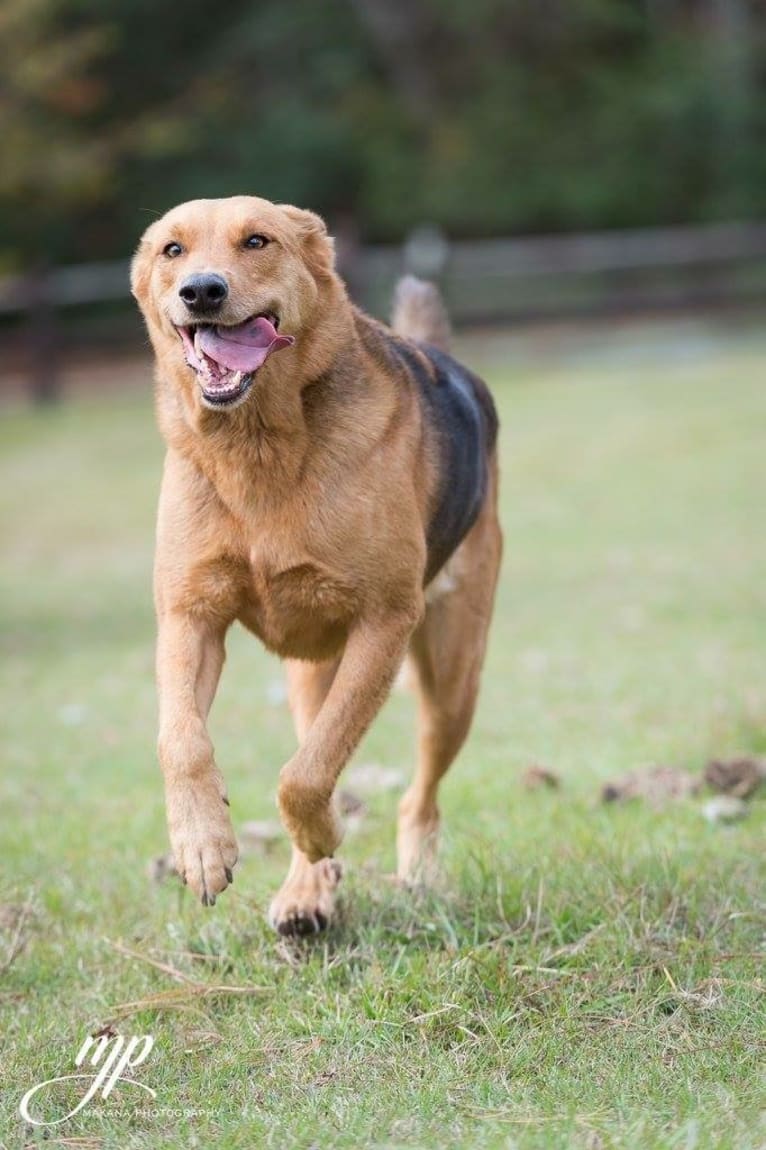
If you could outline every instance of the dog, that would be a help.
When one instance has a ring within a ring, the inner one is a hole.
[[[177,872],[208,907],[231,882],[238,851],[223,778],[205,725],[222,671],[226,631],[236,619],[286,662],[289,701],[300,746],[280,772],[277,804],[294,849],[287,877],[270,905],[269,921],[283,935],[304,935],[323,929],[332,921],[340,869],[333,857],[343,833],[333,794],[336,782],[408,656],[419,700],[419,741],[416,773],[398,808],[398,877],[410,882],[432,869],[439,820],[437,786],[468,735],[476,700],[502,549],[497,512],[497,416],[488,388],[448,354],[449,326],[436,288],[408,276],[397,288],[391,329],[354,307],[334,266],[334,245],[321,218],[312,212],[248,196],[185,202],[151,224],[141,240],[131,266],[131,288],[143,314],[156,358],[156,409],[167,451],[159,501],[154,584],[157,619],[158,753],[164,778],[169,836]]]

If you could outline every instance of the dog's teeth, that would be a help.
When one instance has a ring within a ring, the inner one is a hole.
[[[199,340],[201,329],[198,327],[194,329],[194,335],[193,342],[195,351],[199,358],[200,354]]]
[[[237,387],[237,388],[241,385],[242,375],[242,371],[237,371],[232,378],[232,387]]]

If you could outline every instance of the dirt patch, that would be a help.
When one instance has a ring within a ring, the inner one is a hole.
[[[703,778],[686,770],[668,765],[660,765],[644,770],[634,771],[617,780],[608,783],[602,788],[601,797],[604,802],[615,802],[636,799],[643,799],[658,808],[664,806],[669,802],[687,798],[698,794],[703,784]]]
[[[725,795],[730,795],[743,799],[751,797],[766,779],[766,760],[752,757],[741,757],[729,760],[713,759],[708,763],[704,773],[704,779],[713,790]]]
[[[522,775],[521,779],[522,785],[526,788],[531,790],[543,788],[558,789],[561,785],[561,781],[560,776],[550,769],[539,764],[533,764],[526,768]]]

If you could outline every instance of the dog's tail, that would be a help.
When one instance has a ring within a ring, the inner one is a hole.
[[[444,351],[448,351],[451,333],[449,320],[441,294],[435,285],[412,276],[408,275],[400,279],[395,289],[393,302],[391,328],[397,333],[411,339],[428,343]]]

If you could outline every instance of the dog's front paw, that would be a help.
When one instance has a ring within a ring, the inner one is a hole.
[[[233,880],[233,869],[238,859],[238,849],[222,781],[212,776],[169,786],[166,790],[167,814],[170,841],[176,869],[182,879],[206,906],[213,906],[217,897]]]
[[[278,803],[283,822],[295,846],[313,863],[332,856],[343,838],[343,825],[332,798],[328,799],[316,790],[300,781],[290,777],[289,771],[284,770],[278,792]]]
[[[342,874],[339,863],[331,859],[325,859],[313,865],[302,859],[301,864],[293,867],[284,884],[271,903],[268,914],[270,925],[283,936],[300,937],[320,932],[330,925],[334,911],[336,889]]]

